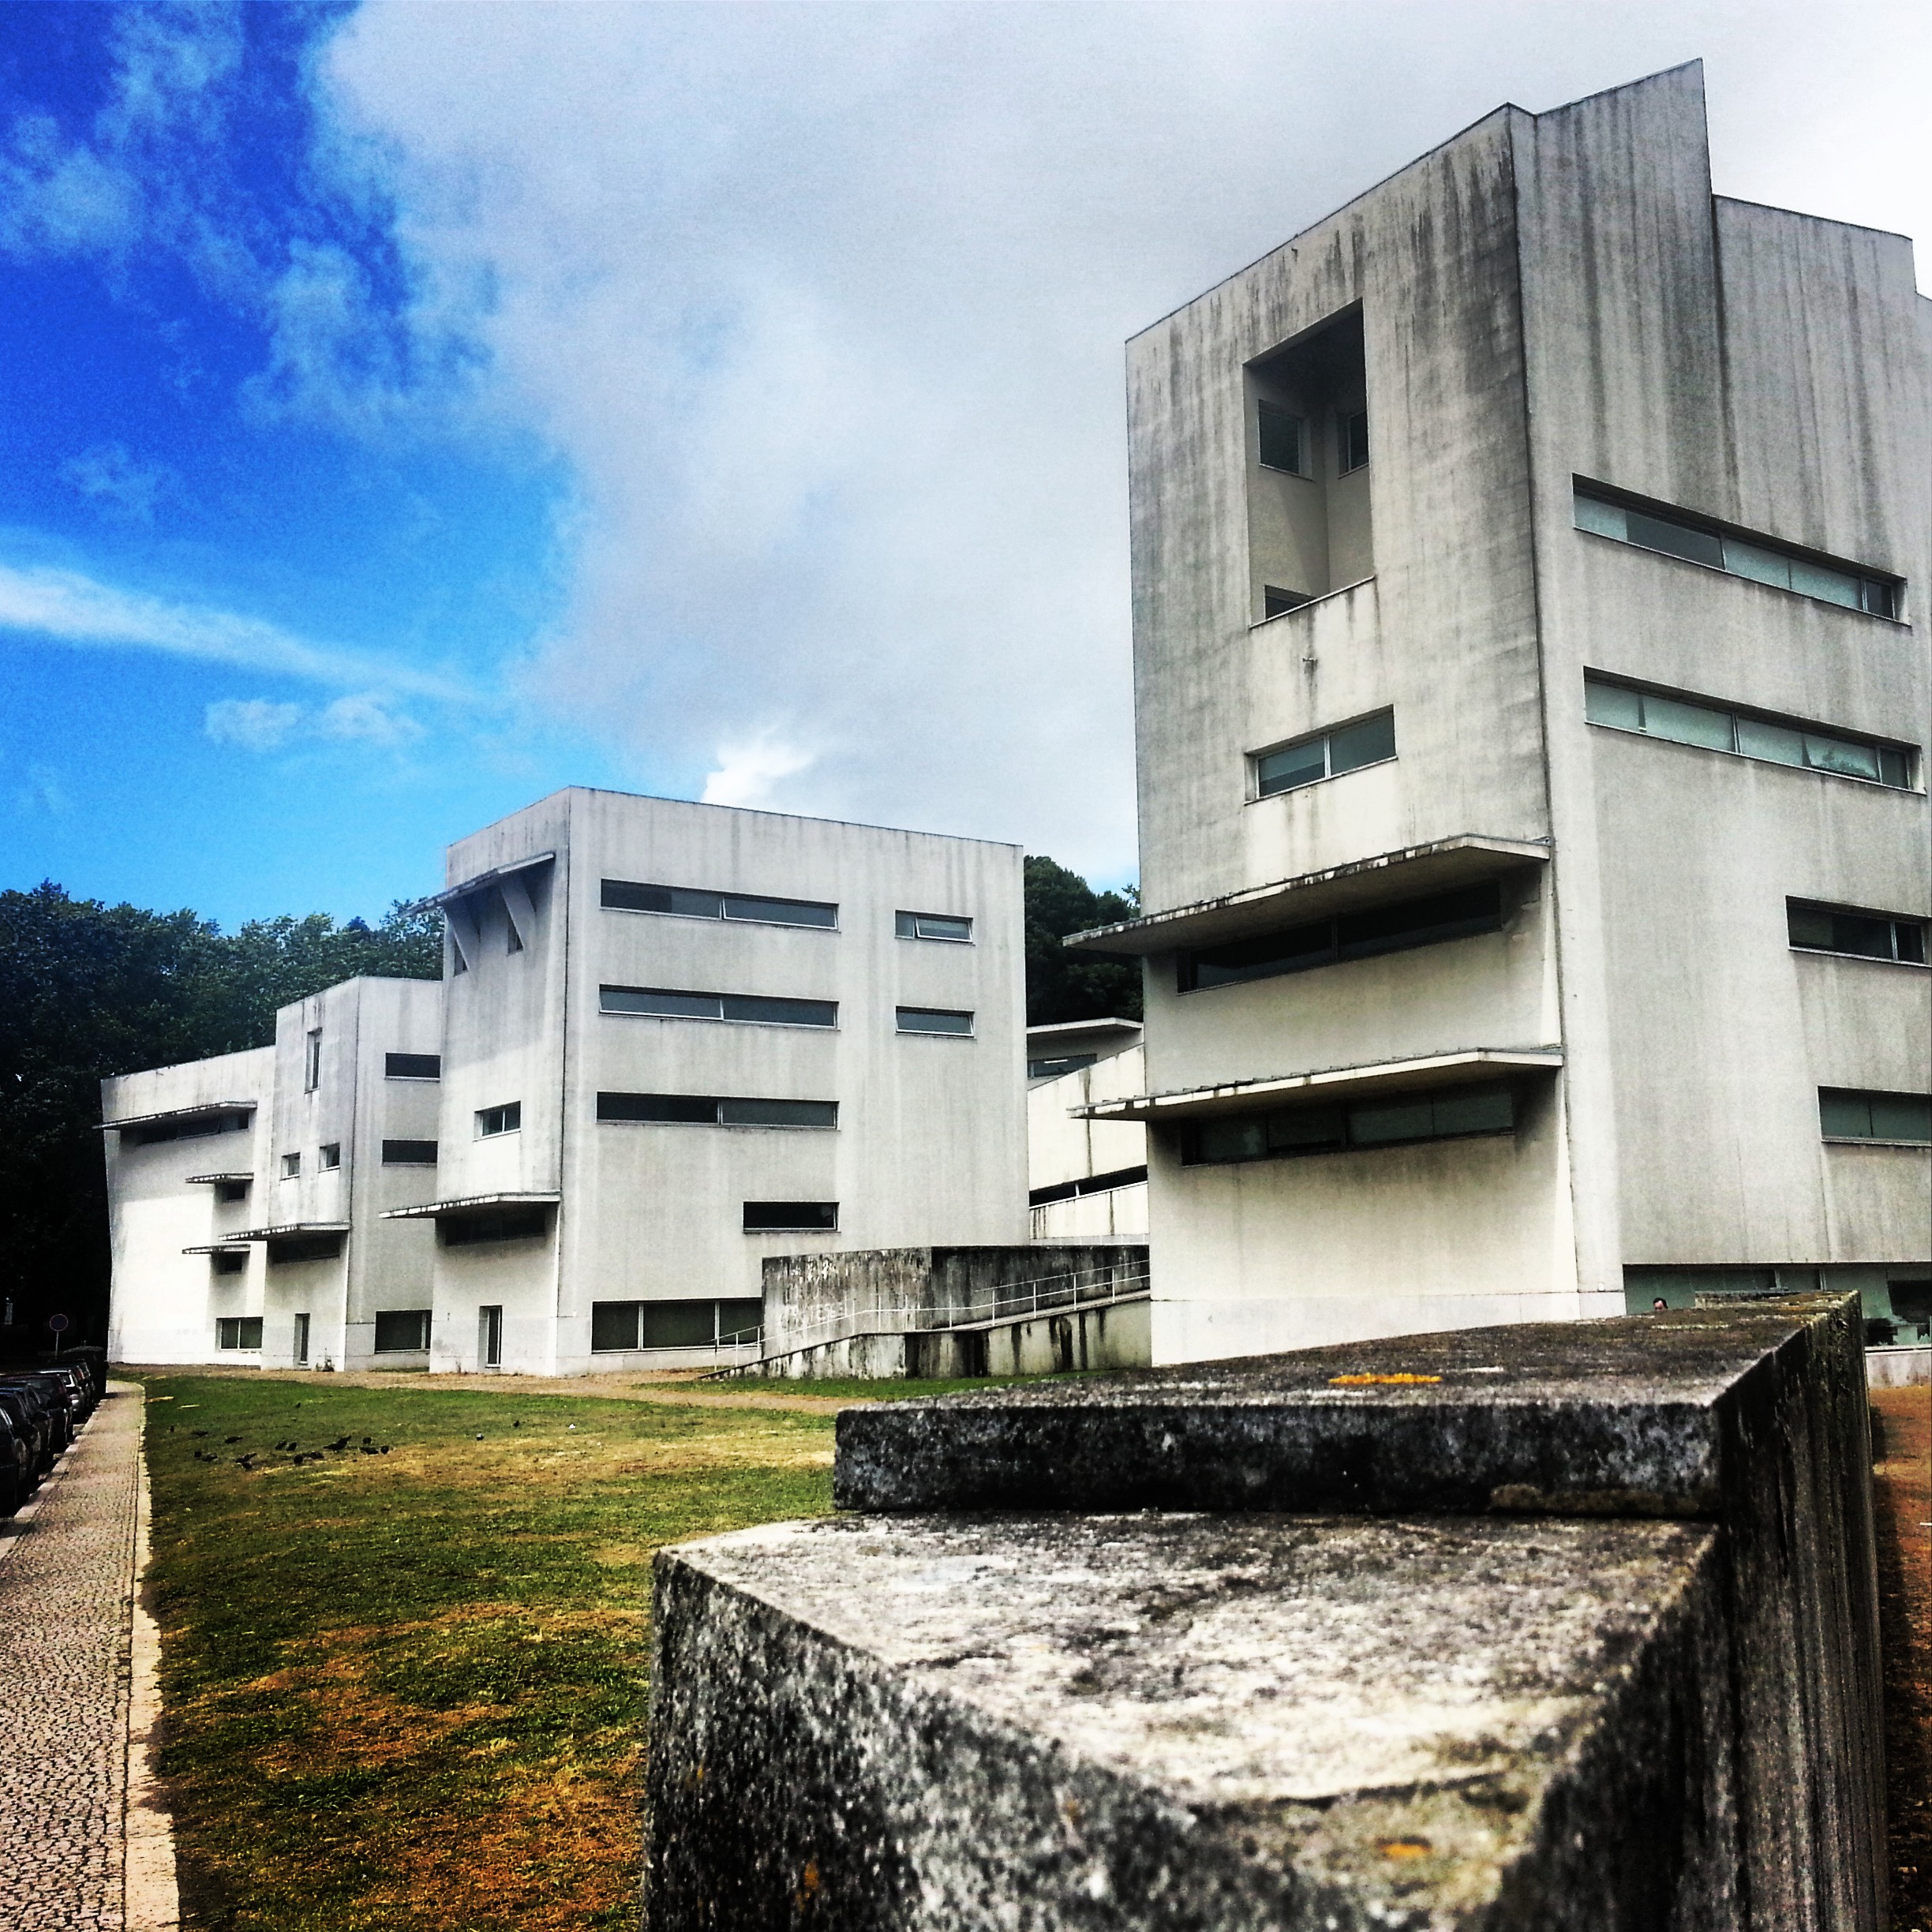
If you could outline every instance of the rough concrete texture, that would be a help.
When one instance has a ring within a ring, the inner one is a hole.
[[[1740,1923],[1765,1932],[1876,1931],[1884,1918],[1882,1771],[1868,1427],[1856,1301],[1824,1298],[1631,1318],[1399,1338],[1275,1357],[886,1406],[841,1415],[834,1496],[844,1508],[1202,1509],[1675,1517],[1722,1525],[1729,1664],[1736,1683],[1745,1848]]]
[[[1485,1927],[1670,1932],[1742,1923],[1720,1537],[1702,1525],[1598,1522],[1145,1515],[845,1518],[739,1532],[659,1556],[647,1894],[653,1927],[1153,1928],[1166,1932]]]

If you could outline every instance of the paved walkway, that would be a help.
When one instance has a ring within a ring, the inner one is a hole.
[[[138,1386],[116,1382],[53,1477],[21,1516],[0,1527],[0,1922],[10,1932],[157,1932],[177,1923],[172,1855],[164,1817],[150,1799],[147,1734],[155,1716],[153,1626],[135,1603],[137,1578],[146,1554],[145,1481],[139,1457],[143,1401]]]

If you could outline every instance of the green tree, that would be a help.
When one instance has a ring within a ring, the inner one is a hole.
[[[1028,1020],[1030,1025],[1109,1017],[1140,1018],[1142,1010],[1140,966],[1137,959],[1102,957],[1066,950],[1060,943],[1064,934],[1133,919],[1140,911],[1136,887],[1095,893],[1081,877],[1046,856],[1027,856],[1023,864]]]

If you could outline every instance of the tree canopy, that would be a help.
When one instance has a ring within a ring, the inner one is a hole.
[[[1024,862],[1027,1012],[1029,1025],[1111,1017],[1139,1018],[1143,1010],[1139,960],[1103,958],[1066,950],[1059,942],[1066,934],[1137,917],[1140,897],[1134,887],[1095,893],[1081,877],[1046,856],[1028,856]]]

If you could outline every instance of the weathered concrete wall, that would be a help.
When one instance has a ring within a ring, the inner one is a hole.
[[[1470,1331],[848,1410],[840,1417],[835,1496],[856,1517],[744,1533],[661,1554],[650,1789],[650,1892],[655,1926],[785,1925],[805,1900],[825,1926],[1407,1927],[1507,1932],[1693,1926],[1720,1932],[1881,1932],[1885,1908],[1881,1756],[1868,1431],[1858,1306],[1849,1296]]]

